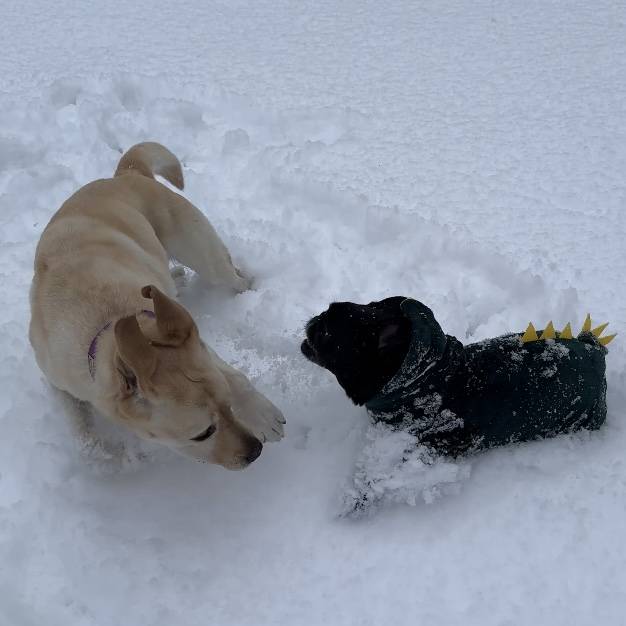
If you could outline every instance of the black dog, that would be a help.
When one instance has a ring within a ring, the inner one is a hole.
[[[521,334],[511,334],[465,346],[453,336],[445,335],[428,307],[412,299],[394,297],[364,305],[349,303],[332,303],[328,310],[310,320],[301,349],[308,359],[332,372],[354,404],[364,404],[374,419],[408,428],[425,444],[441,454],[456,456],[463,453],[519,441],[526,441],[578,430],[599,428],[606,419],[605,348],[591,332],[583,332],[575,339],[545,331],[547,339],[523,342]]]

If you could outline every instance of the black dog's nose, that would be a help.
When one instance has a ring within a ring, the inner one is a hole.
[[[314,351],[311,344],[308,339],[305,339],[301,344],[300,348],[302,353],[306,358],[311,359],[314,355]]]
[[[249,464],[255,461],[260,455],[262,451],[263,447],[262,443],[257,439],[255,439],[246,458],[246,459]]]

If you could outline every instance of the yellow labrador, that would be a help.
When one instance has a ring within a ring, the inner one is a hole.
[[[182,190],[183,178],[180,162],[169,150],[157,143],[142,143],[131,148],[121,159],[113,178],[94,181],[80,189],[62,205],[45,229],[37,247],[31,295],[30,339],[38,364],[53,386],[81,401],[89,403],[101,413],[144,438],[157,441],[195,459],[218,464],[230,469],[241,469],[259,457],[263,442],[282,439],[284,419],[280,411],[251,385],[246,377],[220,359],[201,339],[191,315],[175,300],[176,288],[168,266],[170,256],[194,270],[206,285],[230,287],[239,293],[249,288],[249,281],[234,266],[226,248],[205,216],[191,203],[153,178],[156,173]]]

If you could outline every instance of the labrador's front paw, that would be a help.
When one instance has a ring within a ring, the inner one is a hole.
[[[238,412],[240,418],[243,424],[262,442],[275,442],[281,440],[284,436],[284,429],[285,419],[281,411],[270,401],[266,397],[255,391],[240,408]]]

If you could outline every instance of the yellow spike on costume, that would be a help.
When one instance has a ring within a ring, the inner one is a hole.
[[[555,330],[552,321],[549,321],[542,333],[541,338],[542,340],[547,339],[554,339],[556,336]]]
[[[617,334],[617,333],[610,335],[609,335],[598,339],[599,343],[604,346],[608,345],[615,337]]]
[[[590,314],[587,314],[587,316],[583,324],[581,332],[590,332],[591,330],[592,323],[591,319]]]
[[[532,323],[529,324],[521,339],[522,339],[522,343],[532,342],[533,341],[537,341],[539,338],[535,329]]]
[[[609,323],[608,322],[603,324],[602,324],[591,330],[592,334],[596,337],[600,337],[600,336],[604,330],[605,330]]]
[[[560,339],[573,339],[571,327],[571,324],[568,322],[566,326],[564,328],[559,335]]]

